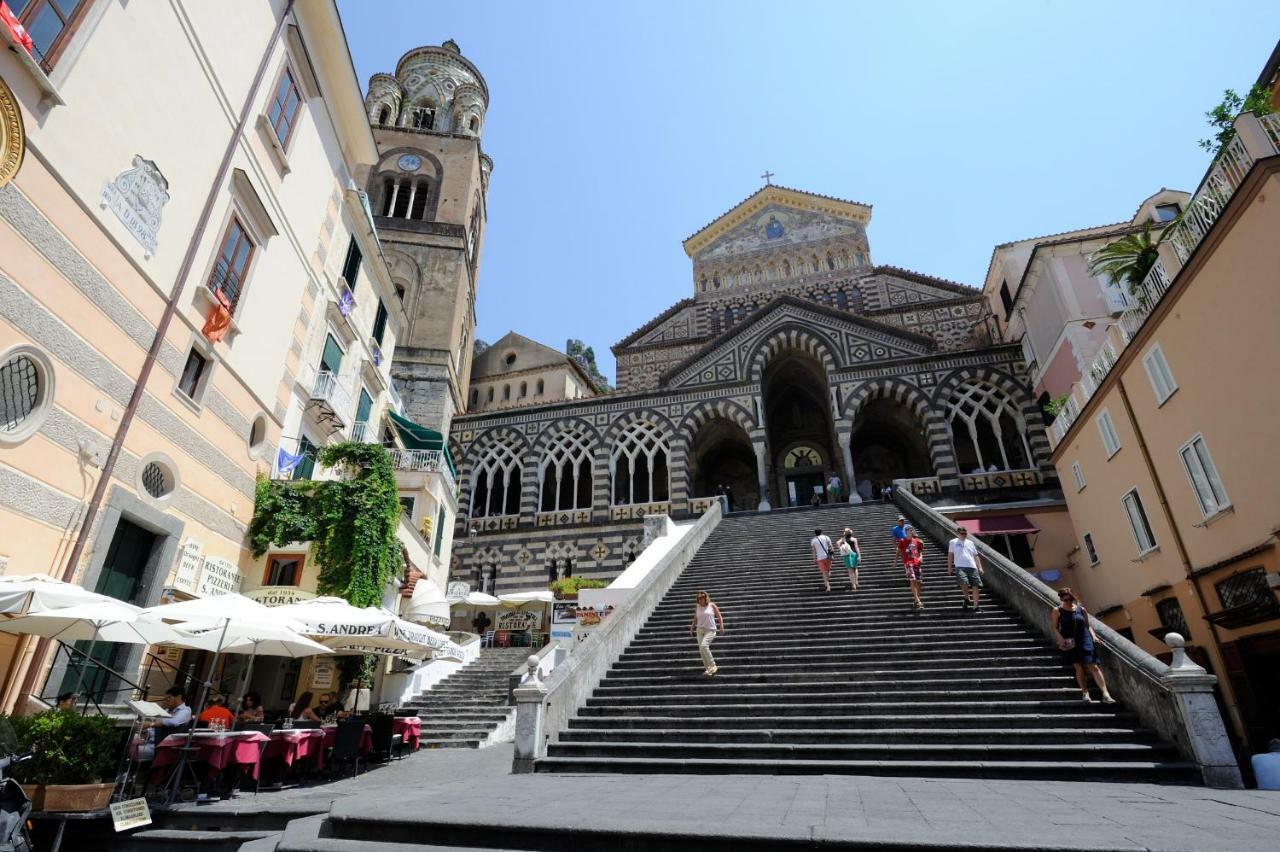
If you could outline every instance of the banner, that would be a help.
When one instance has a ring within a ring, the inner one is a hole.
[[[516,632],[530,630],[540,630],[542,622],[542,610],[499,610],[496,616],[495,630]]]
[[[200,576],[195,595],[199,597],[207,597],[240,592],[242,577],[236,565],[228,560],[216,557],[206,557],[203,561],[203,571]]]
[[[315,593],[307,591],[295,586],[268,586],[244,592],[244,596],[269,607],[280,606],[291,604],[316,597]]]

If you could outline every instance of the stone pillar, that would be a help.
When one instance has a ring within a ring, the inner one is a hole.
[[[1200,666],[1188,659],[1185,650],[1185,639],[1179,633],[1167,633],[1164,640],[1172,649],[1172,660],[1168,670],[1160,680],[1172,695],[1175,710],[1178,714],[1192,757],[1199,766],[1205,784],[1211,787],[1239,789],[1243,787],[1242,777],[1212,690],[1217,679]]]
[[[771,506],[768,497],[768,485],[766,469],[766,445],[764,441],[755,441],[753,445],[757,462],[757,468],[758,486],[760,494],[760,501],[758,505],[758,511],[771,511]]]
[[[543,704],[547,696],[547,690],[537,675],[536,662],[530,665],[531,680],[527,674],[525,683],[513,690],[516,706],[513,773],[521,774],[533,772],[534,761],[544,753]]]
[[[641,547],[642,551],[659,538],[667,534],[667,524],[669,520],[669,516],[665,514],[649,514],[644,516],[644,529]]]
[[[836,428],[836,451],[843,463],[844,475],[848,493],[848,502],[852,504],[861,503],[862,499],[856,489],[856,472],[852,460],[851,429]]]

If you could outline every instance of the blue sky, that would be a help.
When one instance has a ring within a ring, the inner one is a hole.
[[[339,0],[360,80],[393,67],[405,50],[453,38],[487,78],[491,97],[482,146],[495,162],[479,291],[478,336],[491,342],[513,329],[559,349],[574,336],[594,347],[606,377],[615,374],[610,346],[692,291],[690,264],[680,242],[757,189],[767,168],[778,184],[873,204],[869,238],[873,260],[980,287],[994,244],[1130,218],[1141,200],[1163,186],[1193,190],[1208,162],[1195,141],[1207,135],[1203,115],[1228,87],[1242,91],[1252,84],[1276,42],[1271,2],[1050,3],[656,2],[630,3],[426,2],[415,0]]]

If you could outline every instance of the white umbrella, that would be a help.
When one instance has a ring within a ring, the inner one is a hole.
[[[67,643],[86,640],[91,642],[85,659],[90,659],[98,641],[146,645],[173,642],[183,638],[178,629],[165,623],[140,619],[142,608],[109,597],[101,601],[45,611],[0,622],[0,630],[11,633],[41,636]],[[74,691],[78,696],[83,680],[86,666],[81,663]]]
[[[447,628],[450,623],[450,604],[445,594],[438,585],[426,577],[421,577],[415,585],[405,615],[409,620],[430,625],[436,625]]]
[[[500,602],[496,597],[480,592],[471,592],[464,598],[458,599],[452,602],[452,606],[457,607],[486,607],[497,606]]]
[[[392,613],[372,607],[359,608],[339,597],[325,596],[277,607],[269,608],[271,612],[298,622],[302,625],[302,631],[311,636],[362,639],[369,637],[386,635],[391,632],[395,617]]]
[[[518,608],[530,603],[536,603],[545,604],[554,602],[555,598],[553,591],[545,589],[505,594],[497,596],[502,605],[514,608]]]
[[[98,602],[113,601],[117,599],[90,591],[78,585],[67,583],[47,575],[33,574],[0,578],[0,614],[29,614]]]

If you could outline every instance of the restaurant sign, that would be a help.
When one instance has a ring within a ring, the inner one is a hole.
[[[203,559],[203,546],[201,542],[189,537],[183,544],[179,554],[179,561],[173,585],[177,589],[194,594]]]
[[[501,631],[515,631],[536,630],[541,627],[543,613],[539,610],[509,610],[507,611],[499,611],[496,616],[495,629]]]
[[[314,598],[315,594],[295,586],[268,586],[244,592],[244,596],[270,607],[287,605]]]
[[[231,593],[237,593],[241,590],[242,577],[236,565],[228,560],[217,557],[206,557],[203,561],[203,569],[195,593],[199,597],[211,597]]]

